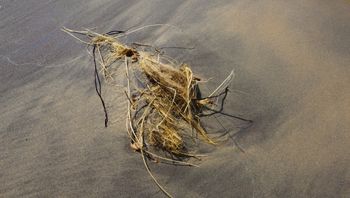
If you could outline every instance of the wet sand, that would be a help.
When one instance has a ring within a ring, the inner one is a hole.
[[[143,1],[129,0],[115,1],[109,0],[93,1],[69,0],[55,1],[33,0],[24,1],[6,0],[0,2],[0,159],[0,197],[163,197],[145,170],[139,155],[132,152],[129,147],[123,119],[125,107],[123,95],[115,94],[112,99],[116,124],[104,129],[103,112],[93,86],[93,68],[84,46],[59,30],[63,26],[76,29],[93,28],[99,32],[162,23],[171,24],[179,28],[162,27],[150,28],[128,37],[129,42],[135,41],[163,46],[194,46],[194,50],[167,50],[168,54],[191,65],[194,71],[205,78],[213,78],[204,89],[211,90],[234,68],[236,72],[229,98],[226,102],[226,111],[254,120],[254,124],[248,128],[243,128],[244,123],[234,120],[225,121],[234,128],[230,135],[235,138],[237,145],[232,140],[216,148],[202,149],[209,156],[200,161],[200,168],[177,167],[166,165],[151,164],[152,169],[159,180],[174,197],[350,197],[350,132],[350,2],[342,0],[279,1],[265,0],[259,1],[227,0],[207,2],[198,0],[188,1]],[[237,144],[245,151],[238,149]]]

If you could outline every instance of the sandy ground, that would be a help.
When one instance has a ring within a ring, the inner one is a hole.
[[[214,77],[205,88],[210,91],[234,68],[236,72],[226,110],[254,120],[254,125],[246,129],[241,128],[243,124],[233,120],[227,123],[242,129],[234,130],[236,141],[245,151],[241,151],[231,141],[217,148],[203,149],[209,156],[200,162],[201,168],[176,167],[165,165],[151,165],[153,172],[175,197],[350,197],[350,68],[350,2],[343,0],[305,0],[285,1],[263,0],[259,1],[243,0],[210,1],[197,0],[187,1],[85,0],[63,0],[59,1],[39,0],[1,0],[0,8],[0,197],[163,197],[143,167],[140,156],[132,152],[129,148],[123,121],[119,120],[106,130],[103,124],[103,114],[99,100],[94,91],[92,65],[84,47],[59,30],[63,26],[78,29],[85,27],[92,28],[99,32],[159,23],[173,24],[179,28],[160,27],[148,29],[129,37],[128,40],[161,45],[195,46],[195,51],[169,50],[169,54],[193,66],[194,71],[206,78]],[[123,118],[125,104],[117,93],[114,99],[115,118]]]

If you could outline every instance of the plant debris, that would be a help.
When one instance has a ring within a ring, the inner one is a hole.
[[[136,151],[141,153],[147,170],[156,183],[166,195],[171,196],[157,181],[150,171],[146,161],[146,158],[156,162],[164,162],[178,165],[197,166],[194,164],[189,163],[183,160],[189,158],[200,158],[189,148],[192,140],[199,138],[203,141],[213,145],[217,144],[215,140],[209,136],[206,130],[201,123],[201,117],[214,115],[219,113],[249,122],[252,121],[235,116],[223,113],[223,107],[228,91],[228,86],[234,76],[233,70],[230,74],[214,92],[207,97],[202,97],[199,86],[201,79],[193,73],[189,65],[185,64],[177,65],[161,54],[159,48],[152,51],[139,50],[138,47],[146,45],[135,43],[129,46],[121,42],[119,38],[133,32],[141,30],[142,28],[130,31],[112,31],[105,34],[100,34],[89,30],[79,31],[63,28],[62,30],[82,42],[92,47],[92,54],[94,59],[95,73],[95,85],[96,91],[101,100],[105,114],[105,126],[107,127],[108,119],[108,115],[105,104],[101,94],[101,83],[99,73],[101,73],[107,82],[113,82],[116,70],[120,65],[124,65],[126,80],[126,84],[124,90],[128,104],[127,113],[126,126],[131,143],[131,148]],[[83,35],[85,40],[81,38]],[[218,98],[222,98],[221,102]]]

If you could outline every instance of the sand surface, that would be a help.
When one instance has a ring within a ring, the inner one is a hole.
[[[168,54],[192,65],[194,71],[205,78],[214,78],[206,86],[207,91],[211,90],[234,68],[236,73],[226,105],[228,112],[254,120],[254,124],[244,130],[244,124],[236,120],[226,121],[233,129],[230,134],[242,148],[244,153],[231,141],[216,148],[202,149],[208,156],[200,162],[200,168],[177,167],[166,165],[151,164],[152,171],[174,197],[350,197],[350,67],[350,2],[345,0],[303,0],[285,1],[263,0],[259,1],[241,0],[206,1],[200,0],[182,1],[138,0],[56,0],[1,0],[0,5],[0,197],[163,197],[145,170],[139,155],[132,152],[129,147],[123,120],[125,106],[123,95],[109,96],[113,104],[115,124],[106,129],[104,123],[103,112],[93,86],[93,68],[84,46],[59,30],[63,26],[76,29],[93,28],[99,32],[162,23],[171,24],[179,28],[161,27],[151,28],[130,36],[127,40],[154,44],[160,46],[170,45],[193,46],[194,50],[167,50]]]

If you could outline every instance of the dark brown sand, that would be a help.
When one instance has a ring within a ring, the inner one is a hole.
[[[207,78],[213,77],[206,87],[211,91],[234,67],[236,74],[226,111],[255,120],[254,125],[235,134],[236,140],[245,152],[240,151],[231,141],[215,149],[202,149],[209,156],[200,162],[201,168],[176,167],[165,165],[151,165],[152,170],[169,192],[177,197],[350,197],[350,67],[350,2],[343,0],[248,1],[242,0],[205,1],[201,0],[184,1],[88,0],[63,0],[59,1],[37,0],[2,0],[0,4],[0,152],[0,197],[163,197],[145,170],[139,155],[132,152],[129,148],[123,119],[105,130],[100,102],[94,91],[91,60],[82,45],[59,30],[63,26],[76,29],[87,27],[99,32],[158,23],[167,23],[179,27],[182,31],[167,27],[150,28],[130,36],[127,40],[164,45],[195,46],[195,51],[168,50],[169,54],[192,65],[195,72]],[[114,98],[115,117],[123,118],[125,109],[122,95]],[[231,120],[231,125],[240,126],[245,124]]]

